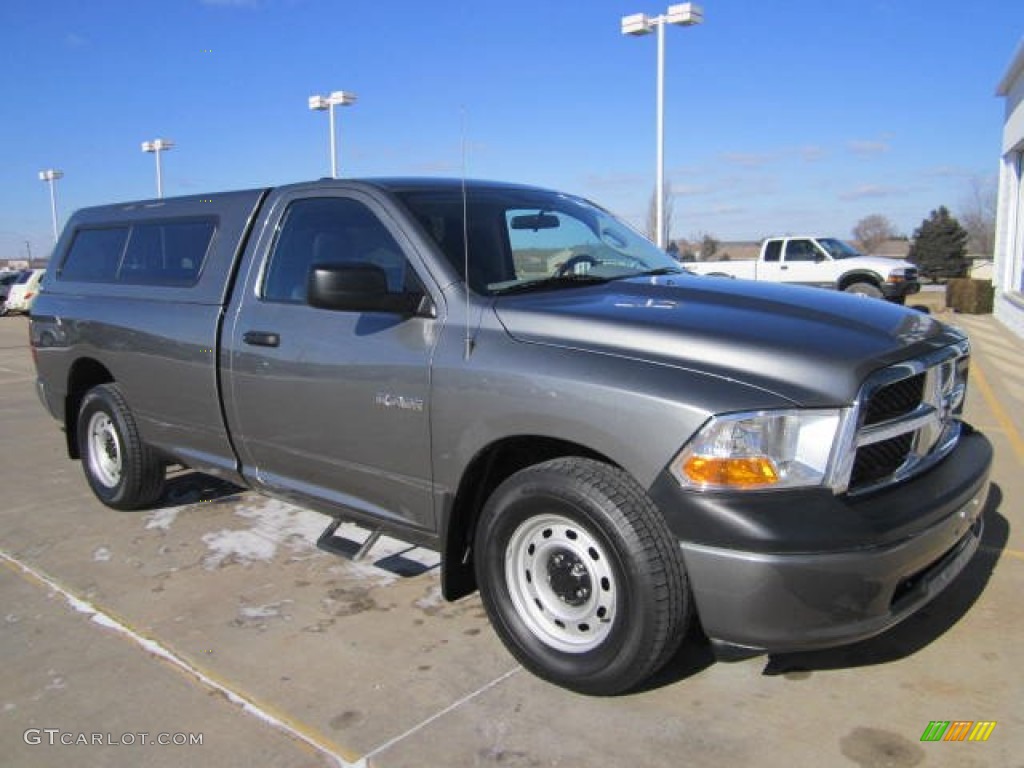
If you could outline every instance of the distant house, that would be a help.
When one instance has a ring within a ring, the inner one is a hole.
[[[1024,338],[1024,39],[1022,39],[1008,68],[995,93],[1006,100],[1005,117],[1001,157],[993,278],[995,289],[995,301],[994,312],[997,318],[1019,335]]]

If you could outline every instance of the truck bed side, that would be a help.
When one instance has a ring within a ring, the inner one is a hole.
[[[73,216],[55,250],[46,288],[34,312],[32,333],[41,381],[48,382],[40,394],[52,414],[66,425],[70,453],[76,455],[75,416],[81,398],[92,385],[116,380],[137,420],[144,441],[169,456],[209,472],[234,478],[236,461],[221,409],[217,360],[219,327],[245,241],[267,191],[250,191],[85,209]],[[170,238],[178,222],[211,226],[213,233],[205,252],[174,265],[198,269],[198,273],[178,278],[154,257],[177,257],[161,238]],[[104,232],[125,232],[120,250],[100,247]],[[151,260],[148,273],[145,263],[135,274],[127,268],[133,252]],[[148,250],[132,246],[146,237],[154,242]],[[116,265],[106,270],[89,266],[107,260]],[[154,217],[154,209],[161,206],[167,216]],[[85,248],[90,236],[96,242],[93,248]],[[152,227],[142,232],[142,222]]]
[[[726,276],[734,278],[748,279],[753,280],[757,279],[758,265],[758,259],[745,259],[741,260],[729,260],[694,262],[685,264],[686,268],[695,273],[710,276]]]

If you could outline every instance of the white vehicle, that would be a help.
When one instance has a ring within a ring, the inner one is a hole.
[[[28,313],[38,294],[45,274],[45,269],[32,269],[24,271],[16,282],[10,286],[6,301],[3,306],[3,314],[20,313]]]
[[[769,237],[763,241],[759,258],[751,260],[694,262],[686,264],[687,269],[698,274],[825,287],[870,297],[883,298],[903,304],[907,296],[920,291],[917,267],[909,262],[884,257],[863,255],[843,241],[828,237],[806,236]]]
[[[0,310],[2,310],[11,286],[17,281],[21,274],[20,271],[6,271],[0,272]]]

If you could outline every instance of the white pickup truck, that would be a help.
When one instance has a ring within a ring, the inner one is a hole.
[[[863,255],[843,241],[828,237],[802,236],[768,237],[763,241],[759,258],[751,260],[694,262],[686,265],[689,270],[698,274],[826,287],[875,298],[884,298],[897,303],[904,303],[907,296],[920,291],[917,268],[908,262],[884,257]]]

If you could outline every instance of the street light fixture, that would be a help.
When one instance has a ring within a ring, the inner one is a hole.
[[[162,151],[166,151],[176,146],[172,140],[158,138],[152,141],[143,142],[141,146],[143,152],[154,153],[156,161],[157,198],[163,198],[161,164],[160,155]]]
[[[337,178],[337,154],[335,134],[334,106],[350,106],[356,103],[357,99],[355,93],[343,91],[335,91],[326,96],[316,95],[310,96],[308,102],[310,110],[329,112],[330,147],[331,157],[331,178]]]
[[[62,171],[55,169],[49,169],[39,172],[39,180],[48,182],[50,190],[52,222],[54,241],[55,245],[58,239],[57,217],[55,197],[55,182],[65,176]]]
[[[664,28],[666,24],[685,26],[693,26],[703,22],[703,8],[693,3],[685,3],[669,6],[665,14],[653,17],[641,13],[622,17],[621,28],[623,35],[642,36],[657,30],[658,47],[657,60],[657,141],[656,210],[656,240],[659,247],[665,248],[666,242],[664,200]]]

